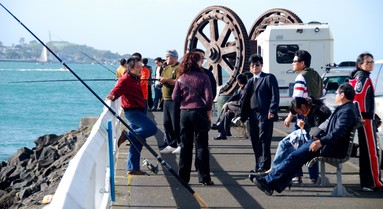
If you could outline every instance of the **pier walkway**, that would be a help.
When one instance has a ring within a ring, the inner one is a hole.
[[[192,171],[190,185],[195,192],[205,201],[209,208],[249,208],[253,209],[264,208],[288,208],[293,209],[304,208],[317,209],[330,208],[341,208],[354,209],[369,208],[383,208],[383,192],[363,192],[359,186],[358,159],[353,158],[343,164],[343,183],[352,196],[344,197],[330,197],[331,193],[336,181],[336,169],[330,165],[326,164],[327,177],[333,185],[329,187],[314,186],[307,177],[307,168],[303,167],[304,177],[302,185],[293,185],[290,190],[286,190],[280,194],[275,192],[272,196],[268,196],[255,187],[253,183],[248,179],[249,170],[254,167],[254,157],[250,141],[244,138],[230,137],[226,140],[212,140],[211,138],[217,135],[217,130],[211,130],[209,134],[210,138],[209,142],[211,154],[210,163],[212,180],[216,182],[214,186],[203,186],[198,183],[197,172]],[[162,209],[175,208],[200,208],[201,206],[188,190],[184,188],[170,172],[160,165],[158,174],[151,174],[147,176],[127,176],[125,168],[128,146],[124,143],[118,149],[115,181],[116,189],[116,201],[111,204],[111,209],[125,209],[129,208],[136,209],[158,208]],[[148,113],[156,121],[159,131],[155,136],[147,139],[149,145],[160,154],[158,146],[163,143],[163,122],[162,112]],[[272,145],[272,153],[275,153],[278,141],[284,137],[289,130],[283,127],[282,121],[275,123]],[[170,154],[161,156],[177,172],[179,155]],[[141,158],[147,158],[156,165],[157,160],[143,147]],[[150,172],[146,167],[142,167],[143,171]],[[238,135],[235,130],[232,130],[233,135]]]

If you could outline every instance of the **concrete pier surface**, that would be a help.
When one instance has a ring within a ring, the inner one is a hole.
[[[365,192],[360,188],[358,159],[354,158],[343,164],[343,171],[342,180],[351,196],[343,197],[332,197],[331,193],[336,183],[336,168],[326,163],[326,176],[330,179],[331,187],[324,187],[313,185],[308,177],[307,168],[303,166],[304,176],[302,184],[293,184],[290,190],[286,190],[282,193],[275,192],[272,196],[268,196],[258,189],[248,178],[249,171],[254,168],[255,161],[250,141],[242,137],[242,132],[232,129],[233,136],[225,140],[212,140],[219,133],[213,129],[209,133],[209,142],[211,155],[210,162],[212,180],[216,183],[212,186],[204,186],[198,183],[197,173],[192,167],[191,179],[189,184],[198,196],[202,198],[209,208],[250,208],[254,209],[263,208],[287,208],[292,209],[303,208],[307,209],[340,208],[354,209],[369,208],[383,208],[383,192]],[[170,208],[202,208],[202,206],[192,194],[184,187],[178,181],[166,168],[159,164],[159,174],[153,174],[145,167],[140,168],[151,175],[139,176],[126,175],[126,162],[129,145],[122,143],[119,149],[117,156],[115,185],[116,201],[111,204],[113,209],[123,209],[132,208],[136,209],[155,208],[165,209]],[[160,155],[158,146],[163,143],[163,112],[149,112],[149,116],[154,119],[159,129],[156,135],[147,139],[147,143]],[[272,154],[274,154],[278,143],[292,129],[283,127],[283,121],[275,122],[272,145]],[[168,154],[161,157],[178,173],[178,167],[179,155]],[[157,160],[150,153],[147,149],[143,148],[141,158],[148,158],[152,163],[157,164]]]

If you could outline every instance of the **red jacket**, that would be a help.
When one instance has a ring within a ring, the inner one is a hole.
[[[142,68],[141,77],[142,81],[141,79],[141,86],[144,98],[146,101],[148,98],[148,83],[150,76],[150,71],[147,67],[143,66]]]
[[[145,104],[143,96],[142,89],[140,83],[140,78],[137,76],[133,75],[128,72],[128,73],[124,74],[118,81],[115,87],[111,90],[110,95],[114,95],[116,99],[122,96],[122,108],[127,109],[143,109],[145,108]]]

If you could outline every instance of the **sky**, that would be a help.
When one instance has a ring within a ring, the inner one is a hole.
[[[159,56],[164,57],[166,49],[176,49],[181,57],[183,53],[187,32],[197,14],[208,6],[219,5],[228,7],[238,15],[248,31],[259,16],[267,10],[275,8],[283,8],[292,11],[305,23],[316,21],[329,24],[334,40],[334,62],[338,63],[347,60],[355,61],[359,54],[367,51],[373,54],[376,60],[383,59],[383,26],[382,21],[383,1],[379,0],[276,0],[134,0],[5,0],[0,0],[0,2],[37,36],[44,41],[67,41],[73,43],[90,46],[100,50],[109,50],[114,53],[125,54],[131,54],[138,51],[145,57],[154,58]],[[35,39],[13,17],[0,6],[0,41],[6,46],[19,43],[20,38],[24,38],[28,42]]]

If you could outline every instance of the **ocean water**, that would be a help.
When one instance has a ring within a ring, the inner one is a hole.
[[[97,116],[101,113],[103,106],[93,94],[82,84],[78,81],[32,82],[21,82],[25,81],[64,80],[76,80],[72,73],[59,63],[40,64],[32,62],[0,62],[0,161],[4,161],[22,147],[26,147],[31,148],[35,146],[34,141],[40,136],[47,134],[55,134],[59,135],[78,128],[81,118],[88,116]],[[67,64],[73,71],[83,79],[114,79],[115,75],[104,67],[98,64]],[[100,97],[104,99],[110,90],[114,87],[115,81],[85,81]],[[117,66],[105,66],[114,72]]]

